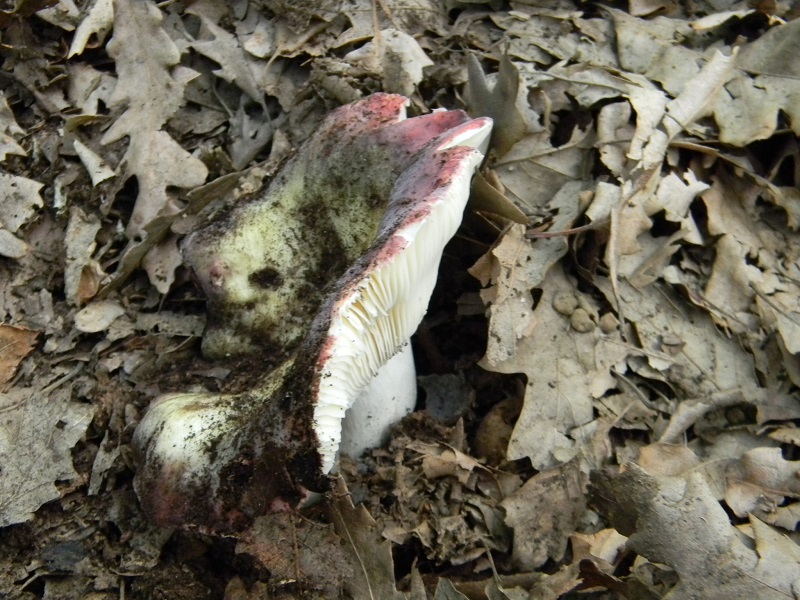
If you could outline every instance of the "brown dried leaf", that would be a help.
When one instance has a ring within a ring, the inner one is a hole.
[[[782,457],[780,448],[757,448],[746,453],[737,461],[729,465],[726,471],[727,487],[725,498],[726,502],[737,516],[745,516],[750,513],[754,513],[761,518],[763,514],[775,513],[787,497],[800,499],[800,461],[787,461]]]
[[[42,207],[43,203],[40,194],[43,184],[30,179],[5,173],[0,173],[0,197],[4,198],[0,208],[0,226],[12,233],[16,233],[22,226],[30,221],[38,208]]]
[[[324,593],[326,597],[337,597],[340,593],[341,586],[354,575],[345,550],[331,526],[304,519],[290,512],[278,512],[256,519],[254,525],[240,536],[236,549],[237,554],[250,554],[269,570],[272,582],[279,587],[284,582],[298,581],[311,588]]]
[[[6,385],[13,378],[20,363],[35,347],[40,332],[26,328],[3,324],[0,324],[0,386]]]
[[[529,376],[523,408],[509,444],[508,456],[511,460],[528,457],[536,469],[547,469],[569,461],[578,453],[585,439],[575,440],[570,434],[593,420],[592,394],[596,371],[608,377],[608,367],[617,361],[613,354],[604,354],[603,344],[598,345],[598,339],[603,336],[596,329],[586,333],[570,332],[569,319],[553,307],[555,297],[560,293],[573,287],[559,266],[554,266],[550,271],[542,286],[542,296],[534,312],[535,327],[531,333],[518,341],[511,350],[513,356],[500,365],[491,367],[494,371],[507,373],[524,372]]]
[[[101,300],[89,304],[78,312],[75,316],[75,325],[78,330],[84,332],[95,333],[107,329],[117,318],[125,313],[125,310],[119,302],[108,300]]]
[[[481,298],[488,307],[489,325],[489,337],[486,354],[483,364],[499,370],[506,361],[514,361],[519,343],[532,332],[535,322],[532,307],[531,290],[540,285],[551,267],[568,251],[567,236],[558,236],[532,241],[525,238],[525,226],[515,224],[509,228],[499,242],[470,269],[470,273],[482,282]],[[547,210],[556,213],[552,226],[553,231],[562,231],[570,228],[577,217],[579,206],[577,198],[584,185],[579,182],[571,182],[564,185],[548,203]]]
[[[668,287],[654,284],[638,290],[621,279],[618,296],[622,305],[616,308],[635,326],[637,336],[641,343],[641,351],[652,369],[669,374],[670,382],[683,391],[685,398],[702,398],[727,394],[743,398],[751,398],[756,402],[764,395],[759,391],[752,358],[735,340],[723,336],[707,314],[681,303],[678,297]],[[617,304],[609,281],[597,278],[598,287],[613,305]]]
[[[383,91],[397,93],[409,96],[415,93],[417,86],[423,79],[423,69],[434,65],[414,38],[406,33],[393,29],[384,29],[371,42],[345,55],[344,60],[363,69],[367,72],[383,79]]]
[[[65,242],[66,246],[66,262],[64,276],[64,286],[67,299],[72,305],[79,305],[95,296],[98,290],[100,280],[104,275],[101,266],[92,256],[96,247],[95,238],[101,227],[99,219],[93,215],[88,215],[77,206],[73,206],[70,211],[69,222],[67,226]]]
[[[139,191],[132,215],[126,229],[128,236],[133,239],[142,234],[146,225],[158,216],[178,212],[173,195],[167,191],[169,187],[192,188],[202,184],[209,173],[204,163],[190,154],[161,129],[182,104],[185,84],[197,74],[186,68],[176,66],[180,57],[179,51],[161,26],[162,17],[159,9],[149,1],[120,0],[115,5],[115,34],[108,45],[109,55],[115,60],[118,76],[117,86],[112,96],[112,105],[126,108],[103,136],[102,142],[107,144],[126,136],[130,138],[125,160],[127,176],[137,176]],[[167,252],[169,259],[161,256],[150,261],[148,274],[152,283],[164,294],[171,283],[176,262],[174,254]]]
[[[208,17],[189,8],[186,13],[199,15],[203,26],[197,39],[192,42],[192,48],[219,64],[221,68],[214,71],[214,74],[228,82],[236,85],[254,101],[258,103],[263,103],[263,93],[260,89],[254,74],[258,68],[264,68],[243,51],[236,37],[214,23]]]
[[[526,213],[541,214],[557,193],[569,183],[585,185],[585,170],[594,141],[594,133],[592,128],[583,129],[575,127],[569,140],[557,148],[552,145],[552,133],[548,131],[540,131],[528,134],[513,146],[494,166],[495,171],[506,190],[506,196],[510,199]],[[577,199],[573,198],[576,210],[578,205]]]
[[[114,5],[113,0],[94,0],[91,7],[86,13],[86,15],[76,30],[69,50],[68,57],[69,58],[82,53],[92,35],[96,36],[98,44],[101,44],[105,39],[112,26],[114,17]]]
[[[512,14],[502,11],[491,12],[490,19],[511,38],[519,38],[521,42],[537,47],[545,52],[544,56],[537,57],[537,62],[549,63],[564,60],[573,60],[580,55],[580,61],[595,65],[617,68],[619,65],[611,44],[607,43],[613,38],[612,24],[606,19],[582,19],[579,12],[567,11],[538,11],[534,8],[528,10],[534,14],[526,14],[520,9],[521,14]]]
[[[578,461],[573,461],[558,468],[537,474],[531,478],[516,492],[501,503],[506,512],[506,524],[514,529],[513,561],[516,568],[525,571],[536,569],[550,559],[559,562],[564,556],[570,536],[575,530],[586,508],[585,489],[588,479],[580,470]]]
[[[344,548],[349,556],[349,565],[351,573],[344,582],[345,588],[354,600],[371,600],[378,598],[389,600],[395,599],[400,600],[403,596],[395,589],[394,568],[390,542],[382,538],[375,521],[363,506],[354,507],[343,479],[338,479],[336,485],[336,496],[330,507],[330,518],[338,535],[344,542]]]
[[[649,79],[661,83],[668,93],[674,97],[682,91],[687,82],[699,72],[703,54],[699,50],[691,49],[679,41],[693,38],[694,34],[688,21],[661,17],[651,20],[638,19],[620,10],[606,8],[612,17],[616,34],[616,49],[622,69],[644,75]]]
[[[494,121],[491,144],[499,156],[503,156],[511,147],[528,133],[528,125],[523,112],[520,108],[520,76],[517,68],[505,54],[501,59],[495,83],[491,88],[477,59],[472,53],[466,57],[469,77],[466,93],[470,114],[474,116],[490,116]]]
[[[800,36],[800,22],[794,21],[778,25],[756,40],[744,46],[734,59],[737,68],[755,74],[752,78],[744,73],[726,84],[724,92],[718,99],[714,108],[714,115],[720,130],[720,142],[740,147],[756,140],[769,138],[776,130],[779,120],[778,116],[781,111],[788,115],[788,121],[795,134],[800,134],[800,112],[796,99],[800,91],[800,77],[797,66],[798,40]]]
[[[20,138],[25,132],[17,123],[13,112],[9,106],[4,93],[0,90],[0,162],[4,161],[7,155],[12,154],[24,156],[27,154],[23,147],[19,145],[16,138]]]

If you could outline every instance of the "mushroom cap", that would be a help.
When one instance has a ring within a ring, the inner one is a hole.
[[[209,301],[209,324],[203,338],[203,353],[210,357],[268,353],[272,357],[282,357],[302,340],[328,292],[328,288],[373,242],[395,181],[430,141],[470,119],[463,111],[442,111],[406,119],[407,98],[390,94],[376,94],[333,111],[271,183],[260,199],[236,207],[227,217],[189,236],[183,246],[184,259]]]
[[[424,316],[437,279],[439,263],[445,246],[459,227],[468,198],[472,176],[484,157],[477,148],[485,143],[491,132],[492,121],[486,117],[469,121],[447,132],[432,142],[397,180],[376,239],[370,248],[342,277],[317,317],[304,347],[314,349],[307,354],[316,358],[312,369],[310,395],[315,399],[314,424],[318,438],[323,472],[328,473],[334,464],[341,439],[342,419],[359,394],[382,367],[407,343]]]

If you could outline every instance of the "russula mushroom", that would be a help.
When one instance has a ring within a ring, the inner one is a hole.
[[[462,111],[445,111],[405,120],[405,98],[378,94],[335,111],[266,193],[264,200],[233,213],[227,230],[218,227],[191,237],[186,253],[199,281],[211,298],[211,305],[231,314],[231,305],[250,312],[227,329],[217,326],[214,353],[231,351],[240,332],[248,336],[243,345],[256,345],[261,335],[267,337],[266,347],[285,344],[256,389],[240,394],[170,394],[155,401],[133,435],[138,465],[135,487],[144,508],[161,525],[198,525],[218,532],[242,527],[259,514],[297,504],[308,491],[325,491],[339,451],[355,455],[382,441],[390,425],[414,406],[416,388],[409,340],[427,310],[444,246],[457,231],[468,196],[471,178],[482,159],[491,129],[490,119],[469,119]],[[321,235],[337,235],[337,261],[315,248]],[[392,181],[377,182],[357,168],[366,164]],[[318,169],[309,152],[323,153],[327,175]],[[343,419],[355,402],[358,415],[343,427]],[[290,281],[315,273],[314,288],[303,281]],[[282,228],[288,241],[281,247],[275,227]],[[367,224],[348,225],[347,219],[367,219]],[[364,176],[367,181],[356,186],[352,179]],[[254,215],[268,223],[253,226]],[[295,196],[312,191],[315,199]],[[335,198],[344,186],[349,196]],[[340,184],[349,171],[349,184]],[[260,277],[266,270],[276,277]],[[341,269],[341,258],[350,264]]]
[[[191,235],[184,247],[184,259],[209,300],[209,325],[203,337],[203,354],[212,357],[266,352],[276,363],[301,341],[327,293],[326,286],[334,282],[373,243],[394,183],[432,139],[469,120],[463,111],[440,111],[406,120],[406,97],[389,94],[376,94],[335,110],[274,179],[261,199],[238,208],[227,218]]]

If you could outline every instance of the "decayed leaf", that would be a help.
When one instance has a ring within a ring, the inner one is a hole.
[[[89,174],[93,187],[104,181],[114,176],[114,171],[106,165],[105,161],[77,139],[72,142],[74,148]]]
[[[800,245],[790,233],[763,222],[756,202],[763,191],[759,186],[725,177],[715,181],[711,188],[703,193],[702,197],[708,211],[710,234],[721,236],[717,242],[717,256],[704,293],[709,302],[730,312],[733,317],[746,321],[746,313],[753,311],[761,317],[762,326],[769,331],[777,331],[787,349],[793,353],[800,351],[798,336],[800,328],[800,285],[794,275],[792,263],[800,254]]]
[[[578,461],[573,461],[558,468],[535,475],[518,490],[500,503],[506,512],[506,524],[514,529],[513,560],[516,568],[522,571],[533,570],[551,559],[557,562],[564,557],[569,537],[576,529],[585,509],[585,493],[586,475],[580,471]]]
[[[738,517],[745,517],[750,515],[775,526],[794,531],[800,517],[800,506],[797,502],[786,504],[786,498],[796,500],[800,494],[800,481],[797,475],[798,463],[782,459],[780,448],[773,442],[753,435],[749,436],[739,432],[718,435],[713,445],[694,445],[703,455],[696,454],[689,447],[659,443],[651,444],[641,449],[637,463],[653,476],[664,476],[687,477],[693,473],[702,475],[717,500],[723,500]]]
[[[662,17],[651,20],[638,19],[620,10],[605,8],[612,15],[616,36],[616,48],[620,65],[627,71],[644,75],[649,79],[661,83],[668,93],[675,97],[684,89],[686,82],[692,79],[700,70],[702,53],[697,50],[691,49],[678,41],[693,38],[695,34],[687,21]]]
[[[146,225],[160,214],[178,212],[166,188],[170,186],[189,188],[201,185],[207,176],[207,169],[201,161],[187,152],[165,132],[160,129],[183,103],[183,90],[187,81],[196,75],[186,68],[177,68],[179,52],[162,28],[160,11],[149,1],[121,0],[115,4],[115,33],[108,45],[109,55],[116,60],[118,82],[112,98],[112,105],[126,108],[105,134],[101,142],[109,143],[129,135],[129,146],[125,157],[128,175],[136,175],[139,185],[139,193],[127,230],[130,239],[142,234]],[[152,282],[163,293],[172,282],[172,272],[165,273],[165,265],[174,265],[175,260],[153,260],[149,263],[158,267],[148,272]]]
[[[605,19],[581,19],[578,12],[540,11],[538,15],[533,8],[533,14],[526,14],[521,10],[510,14],[499,11],[491,15],[492,21],[508,35],[543,50],[545,54],[536,57],[537,62],[553,63],[557,60],[573,60],[580,56],[580,62],[609,67],[618,67],[618,62],[611,46],[607,41],[612,37],[611,23]]]
[[[243,179],[243,173],[232,173],[218,178],[187,193],[188,205],[179,212],[159,215],[145,226],[145,237],[139,241],[132,241],[128,246],[123,254],[117,271],[105,286],[100,293],[104,296],[116,289],[130,276],[141,263],[147,255],[161,244],[175,246],[172,230],[176,223],[183,219],[187,220],[198,213],[211,202],[233,192],[237,185]],[[154,251],[155,258],[166,257],[167,265],[173,251],[167,247],[166,253],[159,250]],[[239,196],[247,191],[239,190]],[[160,266],[156,260],[155,267]]]
[[[352,64],[358,65],[370,72],[380,76],[383,80],[383,89],[388,92],[397,93],[409,96],[416,92],[416,86],[423,80],[423,69],[434,64],[428,57],[414,38],[404,32],[393,29],[385,29],[375,36],[373,40],[360,48],[345,55],[344,59]]]
[[[470,269],[470,273],[480,281],[483,288],[481,298],[486,306],[490,325],[486,361],[493,366],[497,366],[514,354],[517,340],[530,334],[533,324],[532,300],[529,290],[540,283],[547,269],[567,251],[565,239],[555,238],[555,255],[549,265],[533,261],[531,244],[524,238],[525,228],[521,225],[513,225],[499,242]]]
[[[484,363],[496,368],[516,354],[516,347],[520,339],[530,334],[534,323],[533,318],[531,290],[543,281],[548,271],[567,251],[567,236],[556,236],[538,240],[534,243],[525,238],[525,226],[513,225],[495,246],[470,269],[470,273],[478,279],[484,288],[481,292],[481,298],[488,307],[490,333]],[[578,215],[578,203],[576,199],[582,188],[581,182],[571,182],[564,185],[545,207],[552,213],[556,213],[552,225],[553,232],[568,230]]]
[[[491,87],[475,55],[469,54],[467,60],[469,79],[466,91],[467,102],[472,116],[490,116],[493,120],[493,126],[491,143],[499,156],[503,156],[514,144],[523,138],[529,129],[524,113],[520,107],[523,99],[520,95],[520,74],[507,55],[502,56],[494,85]]]
[[[616,177],[622,176],[626,166],[626,160],[625,149],[616,143],[619,140],[633,138],[633,128],[630,121],[632,109],[628,102],[616,102],[604,106],[600,111],[597,124],[598,134],[598,143],[600,147],[600,159]]]
[[[116,318],[125,313],[124,309],[117,301],[101,300],[88,305],[78,312],[75,316],[75,325],[78,330],[84,332],[95,333],[104,330],[110,326]]]
[[[343,13],[353,25],[338,37],[334,47],[338,47],[373,38],[376,30],[376,17],[379,30],[389,27],[409,33],[414,32],[431,31],[445,37],[450,31],[446,4],[432,0],[382,0],[376,5],[370,0],[352,0],[341,5]]]
[[[69,65],[69,98],[73,105],[81,110],[83,114],[74,118],[84,118],[88,115],[99,118],[99,107],[101,102],[106,105],[110,105],[112,95],[116,86],[116,78],[108,73],[100,71],[87,64],[76,62]]]
[[[0,172],[0,195],[4,199],[0,208],[0,225],[12,233],[16,233],[20,227],[28,222],[34,216],[36,209],[43,205],[40,193],[43,185],[37,181]]]
[[[118,77],[118,83],[111,100],[113,107],[124,107],[123,111],[103,136],[103,143],[110,143],[143,130],[159,130],[174,113],[183,101],[183,83],[175,78],[169,70],[179,62],[178,49],[161,27],[162,14],[150,0],[118,0],[115,4],[115,17],[114,34],[107,46],[109,55],[115,60]]]
[[[90,423],[95,409],[91,405],[70,401],[70,390],[64,387],[47,393],[27,388],[15,388],[2,395],[2,434],[0,438],[0,463],[2,470],[0,481],[0,527],[27,521],[42,504],[60,497],[60,492],[54,482],[75,479],[78,475],[72,465],[71,449],[83,435]]]
[[[619,282],[620,313],[635,326],[642,352],[651,368],[669,375],[669,381],[683,391],[687,398],[696,398],[728,392],[755,399],[764,397],[759,392],[752,359],[737,342],[720,334],[710,317],[696,309],[686,306],[681,307],[674,294],[664,287],[656,284],[637,290],[624,281]],[[612,303],[617,304],[609,282],[597,279],[598,286]]]
[[[736,61],[738,67],[752,73],[774,75],[781,77],[789,77],[800,78],[800,67],[795,59],[800,51],[800,23],[794,20],[774,27],[751,43],[744,46],[740,51]]]
[[[728,484],[725,497],[727,503],[737,516],[744,516],[750,513],[754,513],[763,518],[779,511],[786,497],[800,498],[800,461],[788,461],[783,458],[779,448],[759,448],[747,452],[727,469],[726,476]]]
[[[374,520],[363,506],[354,507],[343,479],[337,479],[336,496],[330,508],[330,517],[337,533],[344,543],[344,548],[349,556],[349,564],[353,574],[345,582],[345,588],[355,600],[372,600],[378,598],[390,600],[403,598],[395,588],[394,569],[390,543],[382,537]]]
[[[467,597],[462,594],[457,590],[449,579],[444,578],[440,578],[437,585],[434,595],[434,600],[467,600]]]
[[[177,210],[172,206],[173,200],[167,190],[169,186],[188,188],[199,186],[204,182],[207,175],[207,169],[202,162],[188,153],[164,131],[142,130],[132,134],[129,148],[126,157],[129,172],[136,175],[139,183],[139,192],[136,205],[127,228],[130,237],[142,232],[144,226],[160,214],[166,214]]]
[[[165,131],[151,131],[133,134],[127,156],[130,172],[137,174],[139,185],[139,196],[127,228],[130,238],[145,232],[144,226],[159,216],[175,214],[180,210],[167,190],[168,186],[191,188],[201,186],[209,173],[204,163],[181,148]],[[174,269],[181,263],[175,240],[163,242],[151,249],[143,265],[147,270],[151,283],[162,293],[168,292],[174,278]]]
[[[508,459],[529,458],[536,469],[543,470],[569,461],[578,453],[583,442],[572,438],[570,434],[593,420],[592,399],[598,373],[607,386],[613,386],[613,380],[608,380],[608,368],[619,360],[618,352],[609,352],[614,346],[606,347],[597,340],[603,337],[592,324],[586,332],[569,334],[571,325],[570,319],[558,311],[556,297],[566,291],[573,291],[573,285],[567,278],[560,267],[554,266],[542,285],[542,296],[534,312],[535,329],[517,342],[511,350],[512,358],[491,369],[507,373],[524,372],[529,376],[523,408],[508,447]]]
[[[667,114],[664,120],[665,128],[671,139],[683,130],[689,130],[691,125],[700,117],[710,114],[718,93],[733,74],[733,59],[724,55],[720,52],[715,52],[712,58],[703,66],[698,74],[686,83],[684,88],[678,96],[667,104]]]
[[[28,250],[28,246],[25,242],[8,231],[4,229],[0,229],[0,255],[10,258],[21,258],[27,254]]]
[[[27,244],[15,235],[20,227],[27,223],[33,216],[37,208],[43,205],[40,191],[43,186],[41,183],[22,177],[4,173],[0,173],[0,195],[3,199],[0,209],[0,243],[0,253],[11,258],[19,258],[27,252]]]
[[[312,589],[316,589],[327,597],[338,597],[342,585],[354,576],[347,552],[331,526],[301,518],[290,512],[278,512],[257,519],[252,527],[240,536],[236,548],[237,554],[251,554],[270,572],[270,581],[279,586],[284,582],[300,582]]]
[[[33,349],[40,334],[39,331],[4,324],[0,324],[0,386],[4,385],[12,379],[20,363]]]
[[[743,74],[728,83],[724,94],[720,96],[713,111],[720,130],[720,141],[737,146],[743,146],[755,140],[766,139],[776,131],[780,110],[789,116],[789,124],[796,135],[800,132],[800,111],[797,100],[800,90],[800,76],[797,69],[797,41],[800,37],[800,23],[793,21],[775,27],[755,41],[743,47],[734,60],[738,68],[755,75]]]
[[[495,171],[506,189],[506,196],[517,204],[526,213],[538,214],[565,184],[578,181],[583,182],[589,153],[592,146],[594,133],[589,129],[583,130],[576,127],[568,141],[556,149],[552,144],[552,134],[548,130],[528,134],[513,146],[494,166]],[[578,202],[573,202],[577,211]]]

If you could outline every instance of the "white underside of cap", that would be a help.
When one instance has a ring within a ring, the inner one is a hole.
[[[424,220],[415,222],[405,231],[402,227],[394,234],[407,239],[407,246],[390,260],[364,276],[358,291],[343,301],[332,321],[327,334],[333,341],[329,359],[323,370],[314,414],[315,430],[319,439],[323,473],[331,472],[340,444],[343,418],[359,393],[369,384],[379,369],[407,343],[425,314],[437,278],[440,259],[444,248],[459,227],[468,197],[472,173],[482,160],[482,155],[475,151],[463,165],[463,176],[452,181],[431,198],[422,199],[430,204],[430,213]]]

